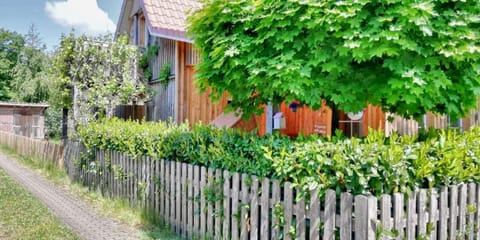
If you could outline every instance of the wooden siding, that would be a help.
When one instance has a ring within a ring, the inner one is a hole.
[[[149,105],[147,108],[147,120],[152,121],[167,121],[175,116],[175,63],[176,43],[175,41],[151,36],[150,45],[158,44],[158,55],[154,58],[150,60],[150,64],[152,66],[153,81],[149,84],[155,94],[151,102],[147,103]],[[166,62],[171,64],[170,73],[170,81],[168,82],[168,86],[161,84],[158,80],[160,72]]]
[[[201,122],[207,124],[211,122],[218,116],[223,113],[224,108],[227,104],[227,100],[226,95],[217,103],[212,103],[208,96],[211,91],[207,91],[201,95],[194,81],[195,70],[193,65],[185,65],[185,75],[186,85],[183,94],[187,94],[187,114],[186,118],[190,123],[194,123]]]
[[[169,81],[168,86],[164,86],[164,85],[157,82],[150,84],[151,88],[156,92],[150,104],[150,110],[154,112],[147,115],[152,118],[147,120],[157,121],[161,120],[162,121],[168,121],[169,119],[174,117],[175,95],[175,84],[173,78],[170,79],[173,79]]]
[[[394,132],[396,132],[400,134],[407,134],[411,135],[419,133],[418,132],[419,126],[418,122],[413,119],[406,119],[397,115],[391,114],[386,114],[387,118],[388,119],[392,119],[392,121],[386,121],[385,132],[386,135],[388,136]]]
[[[307,107],[298,107],[294,113],[289,107],[289,104],[284,102],[280,104],[279,110],[283,113],[285,118],[286,128],[280,130],[281,133],[288,136],[295,137],[301,134],[305,135],[318,134],[325,136],[330,135],[331,131],[332,112],[330,108],[324,105],[318,111]],[[262,135],[266,134],[266,107],[264,107],[264,113],[259,116],[254,117],[256,123],[258,134]]]
[[[368,134],[368,129],[370,128],[376,130],[384,129],[385,127],[385,114],[382,112],[380,107],[369,104],[365,110],[362,122],[363,121],[363,129],[362,131],[364,137]]]
[[[284,102],[280,106],[280,111],[284,114],[286,122],[286,128],[281,130],[281,133],[294,137],[300,134],[307,135],[315,134],[319,134],[325,136],[330,135],[331,131],[332,111],[324,104],[321,109],[315,110],[305,107],[300,107],[294,112],[289,108],[289,104]]]
[[[46,130],[44,124],[43,108],[26,108],[0,107],[0,131],[4,131],[28,137],[39,139],[43,139],[45,136],[45,132]]]
[[[195,82],[195,69],[194,64],[198,62],[198,53],[189,43],[177,42],[178,46],[177,50],[178,56],[177,62],[178,64],[177,68],[178,74],[177,79],[179,79],[177,92],[178,110],[179,111],[178,118],[179,123],[187,121],[192,124],[199,122],[206,124],[208,124],[222,114],[225,107],[228,102],[226,95],[217,103],[212,103],[208,96],[209,91],[199,95],[199,91]]]

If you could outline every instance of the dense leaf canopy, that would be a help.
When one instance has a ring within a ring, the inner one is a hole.
[[[449,114],[457,118],[474,106],[480,93],[480,32],[480,1],[474,0],[455,1],[447,0],[432,1],[428,0],[347,0],[343,1],[287,0],[283,1],[271,0],[203,0],[203,8],[193,13],[189,20],[189,33],[202,54],[202,61],[198,66],[198,84],[202,90],[213,89],[213,98],[219,98],[224,91],[228,91],[232,97],[231,108],[240,108],[247,114],[258,112],[259,106],[269,101],[296,100],[315,109],[320,107],[321,99],[346,111],[359,111],[368,103],[379,105],[386,111],[406,116],[418,117],[428,111]]]
[[[15,65],[17,63],[18,57],[24,45],[24,40],[23,36],[15,32],[0,28],[0,101],[10,100],[12,94],[10,89],[12,80],[13,78],[12,69]]]

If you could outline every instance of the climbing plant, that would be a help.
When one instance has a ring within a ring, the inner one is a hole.
[[[93,37],[81,36],[76,38],[72,32],[69,36],[63,36],[53,59],[54,84],[55,90],[52,102],[63,108],[73,109],[73,119],[76,126],[85,124],[93,119],[101,117],[112,117],[114,113],[114,108],[118,105],[143,98],[145,93],[145,85],[139,80],[137,69],[139,53],[137,48],[128,45],[127,37],[120,37],[116,41],[112,41],[110,36]]]

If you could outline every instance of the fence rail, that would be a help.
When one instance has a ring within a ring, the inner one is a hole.
[[[157,216],[174,231],[185,238],[202,237],[217,239],[377,239],[480,239],[480,185],[472,183],[456,185],[437,189],[421,189],[408,195],[397,193],[379,197],[360,195],[354,196],[348,193],[337,194],[334,190],[329,190],[319,199],[319,190],[312,191],[307,199],[298,197],[299,192],[287,182],[281,186],[279,181],[266,178],[262,179],[244,174],[234,173],[172,161],[156,160],[147,157],[135,158],[119,152],[96,150],[94,160],[87,160],[85,148],[79,143],[69,142],[64,148],[65,169],[71,178],[112,197],[127,199],[131,205],[141,206]],[[8,136],[9,140],[4,142],[5,134],[0,134],[1,139],[0,143],[19,149],[27,149],[46,143],[15,136]],[[27,154],[43,151],[23,150]]]

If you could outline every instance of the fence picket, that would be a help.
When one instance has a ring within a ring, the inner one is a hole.
[[[193,184],[194,184],[193,194],[194,198],[194,207],[193,226],[193,231],[195,235],[199,235],[201,234],[200,229],[200,215],[202,211],[200,207],[200,203],[199,202],[201,198],[200,181],[200,167],[195,165],[193,170],[194,172]]]
[[[193,218],[194,212],[193,203],[195,199],[193,193],[194,193],[193,186],[193,176],[194,178],[193,171],[193,165],[189,164],[187,168],[187,219],[187,233],[186,237],[189,238],[193,238]]]
[[[167,225],[171,225],[170,218],[171,207],[170,204],[171,200],[170,183],[170,179],[171,171],[170,169],[171,161],[164,161],[164,174],[165,180],[164,189],[165,209],[164,207],[165,224]]]
[[[324,217],[325,221],[324,226],[324,240],[333,240],[335,237],[335,227],[336,199],[336,195],[335,191],[331,190],[327,190],[325,196],[325,213]]]
[[[170,211],[169,209],[170,217],[170,223],[172,231],[175,232],[175,219],[176,221],[175,214],[175,200],[176,196],[175,194],[176,190],[175,185],[175,163],[174,161],[170,161],[170,186]]]
[[[187,236],[187,227],[188,225],[187,216],[188,200],[187,202],[188,194],[187,196],[188,191],[187,172],[187,164],[182,162],[181,167],[182,174],[181,177],[181,204],[182,214],[181,221],[182,231],[182,236]]]
[[[438,194],[436,190],[437,189],[431,189],[430,192],[430,198],[429,217],[429,224],[431,228],[430,239],[432,240],[437,239],[437,222],[439,221],[438,212],[439,214],[438,203]]]
[[[293,202],[293,193],[290,182],[286,182],[284,185],[284,200],[283,204],[284,212],[284,220],[285,222],[283,232],[283,239],[292,239],[290,232],[292,226]]]
[[[376,197],[372,196],[369,196],[368,199],[367,221],[367,239],[375,239],[376,235],[377,215],[377,201]]]
[[[468,230],[467,235],[467,239],[469,240],[473,240],[474,238],[474,230],[475,226],[474,217],[474,209],[476,201],[476,188],[474,183],[469,183],[468,186],[468,204],[467,211],[468,215],[467,220],[467,228]]]
[[[396,238],[397,240],[401,240],[405,234],[404,229],[404,195],[400,193],[394,193],[393,198],[394,207],[393,208],[393,218],[394,222],[393,226],[396,231],[398,234]]]
[[[276,212],[278,209],[276,204],[280,204],[280,193],[281,195],[280,185],[278,180],[272,180],[272,199],[271,203],[272,207],[272,224],[271,235],[272,233],[271,239],[278,239],[280,235],[282,228],[280,220],[278,216],[276,216]]]
[[[214,189],[215,191],[215,184],[214,171],[212,168],[208,168],[207,186],[205,187],[207,188],[210,195],[210,196],[204,195],[207,200],[206,205],[207,203],[207,218],[206,222],[207,226],[207,234],[208,236],[213,238],[214,234],[214,230],[213,205],[215,203],[211,202],[214,200],[211,195],[215,194]]]
[[[450,193],[449,216],[449,230],[448,235],[449,233],[449,239],[456,239],[457,229],[457,221],[458,213],[457,209],[458,195],[458,186],[454,185],[450,186],[449,193]]]
[[[235,240],[239,239],[239,224],[241,216],[239,206],[239,197],[240,177],[238,173],[234,173],[232,179],[232,200],[231,207],[232,205],[231,212],[232,212],[231,216],[231,222],[232,226],[231,233],[231,240]]]
[[[319,230],[320,232],[320,217],[317,217],[321,215],[320,203],[318,195],[319,193],[319,189],[317,188],[312,192],[311,193],[309,207],[308,212],[307,210],[307,215],[310,221],[309,238],[311,240],[318,240],[320,237]],[[341,238],[344,234],[342,236],[342,231],[341,234]]]
[[[249,216],[247,210],[247,208],[249,204],[248,196],[249,192],[248,175],[244,174],[242,174],[241,179],[241,203],[240,208],[241,206],[240,227],[241,225],[240,234],[240,240],[244,240],[248,239],[248,224]]]
[[[427,194],[425,189],[421,189],[418,194],[418,214],[417,212],[418,218],[418,234],[426,237],[427,229]]]
[[[207,178],[207,173],[206,168],[202,166],[200,170],[200,193],[201,191],[200,198],[200,224],[200,233],[206,233],[206,207],[205,194],[205,190]]]
[[[269,214],[269,206],[270,186],[270,182],[268,178],[264,178],[262,181],[261,191],[260,204],[261,211],[260,214],[261,217],[260,222],[260,233],[259,238],[262,239],[269,239],[269,227],[270,227],[269,223],[270,219]]]
[[[296,203],[296,207],[294,208],[295,212],[296,226],[296,232],[295,230],[296,235],[295,239],[306,239],[306,222],[305,203],[305,198],[303,197]],[[300,189],[297,189],[297,195],[298,193]]]
[[[215,234],[215,238],[220,238],[222,235],[222,217],[221,215],[223,203],[222,199],[223,195],[222,190],[222,186],[223,181],[222,176],[222,171],[216,168],[215,175],[216,182],[215,187],[215,194],[219,196],[214,199],[216,199],[215,204],[215,211],[214,209],[215,217],[215,228],[214,232]]]
[[[386,194],[385,194],[381,196],[380,203],[380,207],[381,213],[380,217],[381,225],[385,232],[389,232],[392,230],[391,211],[392,206],[391,203],[391,196]],[[382,239],[388,239],[388,236],[385,236],[385,234],[382,234]],[[350,233],[351,231],[347,232]]]
[[[357,195],[354,199],[355,205],[355,211],[354,209],[355,217],[355,240],[367,240],[367,224],[368,198],[365,196],[361,195]]]
[[[165,220],[166,214],[165,204],[169,201],[166,200],[166,181],[165,166],[165,162],[162,158],[161,160],[156,160],[159,162],[160,166],[159,181],[160,181],[159,192],[159,214],[161,217],[160,221],[161,221],[162,226],[166,224]]]
[[[175,199],[175,232],[180,235],[182,234],[181,229],[181,203],[182,205],[181,198],[181,163],[179,162],[175,162],[175,185],[176,191],[175,189],[176,194]]]
[[[416,208],[416,194],[412,193],[410,197],[408,198],[407,203],[407,217],[406,228],[407,226],[406,233],[406,238],[409,240],[414,240],[415,238],[415,231],[417,219]]]
[[[222,238],[225,239],[229,239],[231,238],[230,233],[230,226],[231,220],[230,215],[231,217],[230,198],[231,194],[230,181],[230,175],[228,171],[224,171],[223,174],[223,181],[224,179],[223,186],[223,198],[224,196],[223,203],[223,210],[224,208],[223,214],[224,212],[223,219],[223,231]]]
[[[342,193],[340,196],[340,239],[343,239],[348,240],[352,239],[352,194],[348,193]],[[318,235],[318,229],[316,232]],[[314,239],[318,239],[318,237],[314,238]],[[310,239],[313,239],[311,236]]]
[[[259,216],[258,211],[258,185],[259,185],[257,177],[253,176],[252,175],[251,186],[251,191],[250,212],[250,239],[258,239],[259,235],[258,234],[258,220]]]
[[[440,192],[439,211],[439,224],[438,239],[441,240],[446,240],[448,235],[448,226],[447,222],[448,216],[448,189],[447,187],[443,187]]]
[[[467,190],[468,186],[466,184],[462,184],[460,187],[459,202],[459,208],[458,214],[459,216],[458,223],[457,240],[458,238],[462,239],[465,239],[466,235],[466,222],[467,200]]]

